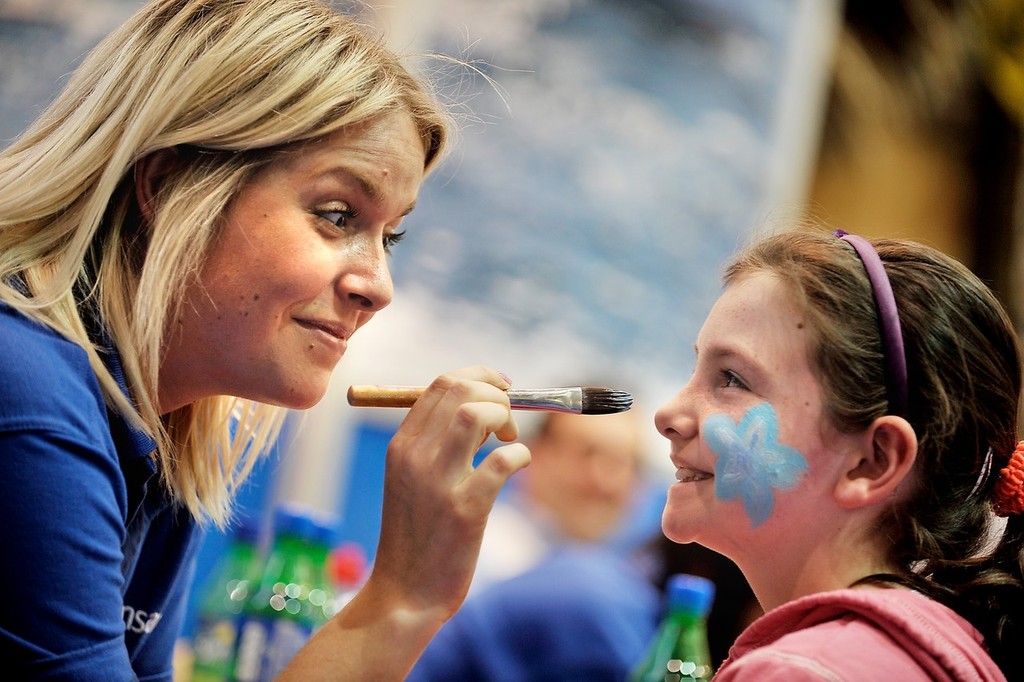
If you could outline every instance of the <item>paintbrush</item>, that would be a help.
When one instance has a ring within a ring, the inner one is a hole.
[[[523,410],[536,410],[585,414],[609,414],[629,410],[633,402],[632,394],[624,391],[598,387],[559,387],[555,388],[529,389],[509,388],[507,392],[512,409]],[[426,387],[371,385],[353,385],[348,388],[348,401],[350,405],[360,407],[411,407],[424,391]]]

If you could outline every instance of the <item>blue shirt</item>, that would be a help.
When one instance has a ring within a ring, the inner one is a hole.
[[[172,503],[160,482],[152,457],[156,443],[107,407],[85,351],[60,335],[0,302],[0,542],[0,582],[5,592],[0,610],[0,667],[17,680],[172,680],[173,647],[183,619],[200,536],[197,525],[186,509]],[[127,391],[117,352],[99,331],[95,336],[109,369]]]
[[[528,572],[488,586],[465,602],[459,611],[440,629],[408,676],[406,682],[477,682],[483,680],[501,680],[505,682],[622,682],[644,654],[658,624],[662,596],[654,585],[629,558],[603,546],[570,546],[557,550]]]

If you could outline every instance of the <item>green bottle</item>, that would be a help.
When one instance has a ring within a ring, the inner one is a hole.
[[[313,626],[314,632],[335,614],[335,592],[331,574],[330,557],[338,530],[338,519],[331,514],[318,513],[312,516],[312,533],[308,553],[315,572],[311,585],[309,600],[313,613],[314,622]]]
[[[330,600],[322,588],[327,549],[319,549],[321,532],[310,511],[294,506],[283,506],[274,511],[274,538],[262,574],[259,586],[245,604],[237,651],[235,678],[238,682],[268,682],[274,679],[325,620],[324,605]]]
[[[706,578],[684,574],[675,574],[668,580],[666,595],[666,611],[645,657],[633,670],[629,682],[680,682],[698,680],[710,680],[713,673],[710,656],[706,621],[714,596],[714,583]]]
[[[193,653],[192,682],[229,682],[233,677],[234,655],[243,607],[258,580],[262,562],[258,549],[259,527],[255,522],[243,520],[230,537],[226,553],[217,563],[198,609],[196,632],[193,638]]]

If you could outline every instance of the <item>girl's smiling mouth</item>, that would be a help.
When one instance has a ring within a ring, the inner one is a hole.
[[[676,467],[675,477],[678,482],[686,483],[712,479],[714,475],[709,472],[699,470],[683,466]]]

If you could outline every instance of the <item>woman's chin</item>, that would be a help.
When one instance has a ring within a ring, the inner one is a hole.
[[[296,410],[305,410],[313,407],[321,401],[327,392],[326,383],[308,382],[299,388],[294,385],[286,385],[270,388],[260,391],[253,391],[239,397],[270,405]]]
[[[292,396],[287,400],[282,402],[280,406],[295,410],[304,410],[309,409],[317,405],[323,399],[327,389],[299,395]]]

